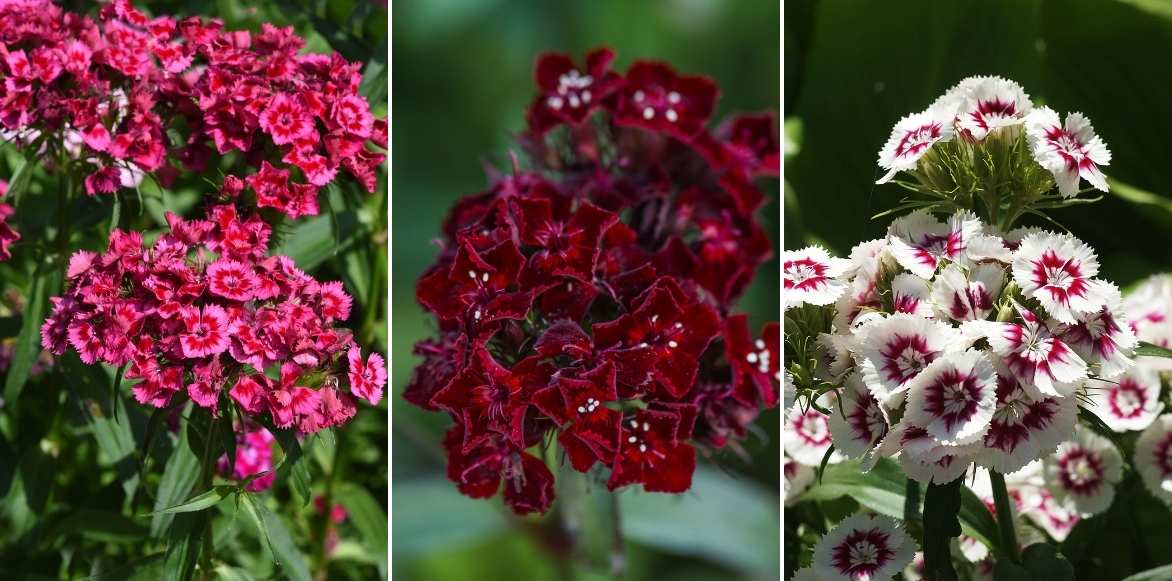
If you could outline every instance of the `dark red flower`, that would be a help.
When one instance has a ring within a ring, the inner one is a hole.
[[[681,76],[670,66],[664,63],[647,61],[636,61],[625,75],[626,83],[622,91],[620,103],[615,118],[616,123],[665,132],[687,138],[693,136],[706,124],[714,109],[719,92],[715,84],[708,78],[699,76]]]
[[[512,241],[505,241],[481,253],[466,243],[461,245],[450,267],[434,271],[420,280],[417,285],[417,299],[443,321],[462,323],[470,329],[493,329],[492,324],[503,319],[523,319],[528,311],[532,300],[531,291],[519,290],[517,282],[525,258]]]
[[[536,198],[520,198],[513,201],[518,209],[521,241],[523,245],[539,248],[529,257],[524,277],[529,284],[542,284],[560,276],[570,277],[586,283],[592,282],[602,234],[618,219],[616,215],[585,202],[569,215],[555,215],[553,204],[548,199]]]
[[[534,402],[537,407],[561,426],[566,426],[559,435],[558,441],[566,451],[573,467],[582,472],[588,471],[597,460],[609,465],[618,449],[619,425],[622,415],[619,411],[606,407],[606,403],[619,401],[615,383],[615,366],[607,362],[574,378],[560,375],[555,379],[554,384],[537,392],[534,396]]]
[[[690,444],[680,441],[678,434],[682,420],[679,413],[668,411],[638,410],[633,416],[623,419],[619,454],[615,461],[607,486],[611,491],[631,484],[642,483],[647,492],[681,493],[690,488],[696,464],[695,450]]]
[[[586,55],[586,68],[580,71],[568,55],[559,53],[547,53],[539,56],[535,68],[535,76],[539,93],[528,112],[529,127],[537,134],[541,134],[562,123],[579,124],[593,111],[604,104],[608,99],[622,84],[622,78],[609,69],[615,56],[612,50],[599,47]]]
[[[749,331],[747,314],[739,314],[728,317],[725,322],[724,335],[727,358],[733,373],[733,394],[736,399],[747,406],[762,405],[767,408],[776,406],[778,402],[777,390],[780,379],[780,326],[776,323],[769,323],[764,327],[760,338],[753,339]]]

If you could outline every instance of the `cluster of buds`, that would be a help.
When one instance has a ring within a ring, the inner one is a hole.
[[[225,388],[242,410],[251,415],[270,414],[273,424],[310,433],[345,422],[356,413],[355,395],[377,405],[387,376],[381,355],[373,354],[363,361],[349,331],[339,326],[349,317],[351,301],[339,282],[319,282],[298,269],[287,256],[267,256],[268,225],[255,216],[240,220],[232,205],[211,208],[211,220],[185,221],[169,214],[170,230],[147,248],[140,233],[113,230],[106,253],[79,251],[72,256],[67,270],[68,290],[63,296],[52,297],[53,311],[42,327],[42,347],[60,356],[71,346],[85,363],[126,366],[126,377],[139,380],[132,389],[139,403],[165,408],[178,393],[184,392],[198,405],[216,412]],[[343,355],[347,358],[348,373],[341,373]]]
[[[746,315],[730,312],[772,249],[755,215],[765,198],[752,179],[778,173],[778,140],[772,115],[739,116],[712,133],[705,129],[719,91],[708,78],[679,75],[665,63],[636,61],[623,76],[611,70],[614,53],[602,48],[589,54],[582,69],[564,54],[546,54],[537,59],[536,80],[540,92],[528,112],[529,129],[520,140],[533,167],[496,177],[490,190],[457,203],[445,225],[441,255],[416,285],[418,301],[439,320],[440,335],[416,345],[423,359],[404,395],[407,400],[428,410],[445,410],[456,422],[445,438],[451,479],[470,497],[492,497],[505,481],[504,500],[518,513],[547,511],[554,497],[553,476],[545,461],[526,451],[554,433],[572,468],[585,473],[598,464],[610,469],[609,489],[640,483],[648,491],[679,493],[690,488],[697,447],[740,449],[737,443],[761,409],[777,405],[780,364],[778,325],[767,325],[760,336],[751,335]]]
[[[305,43],[291,29],[264,24],[260,33],[224,30],[222,22],[191,17],[178,21],[165,15],[150,19],[125,0],[104,4],[97,19],[65,11],[49,0],[20,0],[0,4],[0,78],[5,88],[0,100],[0,129],[6,139],[37,153],[53,146],[63,149],[84,169],[87,194],[108,194],[137,183],[148,172],[166,187],[183,171],[205,174],[214,153],[240,152],[219,195],[225,201],[241,196],[247,184],[254,205],[274,208],[293,218],[318,214],[317,192],[344,168],[369,191],[375,191],[376,169],[386,156],[366,148],[369,142],[386,148],[386,119],[376,120],[359,92],[361,64],[348,62],[338,55],[299,54]]]

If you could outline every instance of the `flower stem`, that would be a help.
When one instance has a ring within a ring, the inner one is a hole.
[[[1004,479],[1001,473],[991,470],[990,475],[996,512],[996,519],[1000,531],[1003,556],[1013,563],[1019,563],[1018,547],[1013,516],[1013,511]]]

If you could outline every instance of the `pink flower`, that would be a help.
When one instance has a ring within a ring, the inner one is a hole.
[[[229,320],[224,308],[214,304],[208,304],[201,309],[194,307],[187,307],[181,311],[181,317],[186,332],[179,335],[179,340],[184,356],[193,358],[219,354],[227,350],[229,343]]]
[[[208,288],[212,293],[222,297],[240,301],[247,301],[253,298],[256,289],[259,284],[259,280],[252,270],[243,263],[233,260],[220,259],[208,266],[206,273],[208,278]]]
[[[361,350],[355,345],[348,352],[349,371],[348,376],[352,393],[367,400],[371,405],[377,405],[383,396],[383,388],[387,379],[386,370],[382,356],[376,353],[371,353],[365,363],[361,360]]]
[[[116,192],[121,186],[121,173],[117,167],[106,166],[99,169],[87,176],[84,181],[87,194],[92,196],[99,193],[112,194]]]
[[[284,93],[280,93],[273,97],[267,106],[259,116],[259,126],[270,135],[274,143],[278,145],[287,145],[302,139],[317,139],[317,134],[313,119],[295,97]]]

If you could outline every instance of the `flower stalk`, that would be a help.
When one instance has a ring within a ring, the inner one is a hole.
[[[989,471],[996,512],[996,519],[1000,535],[1000,546],[1002,550],[1002,557],[1013,563],[1020,562],[1013,511],[1003,475],[996,471]]]

